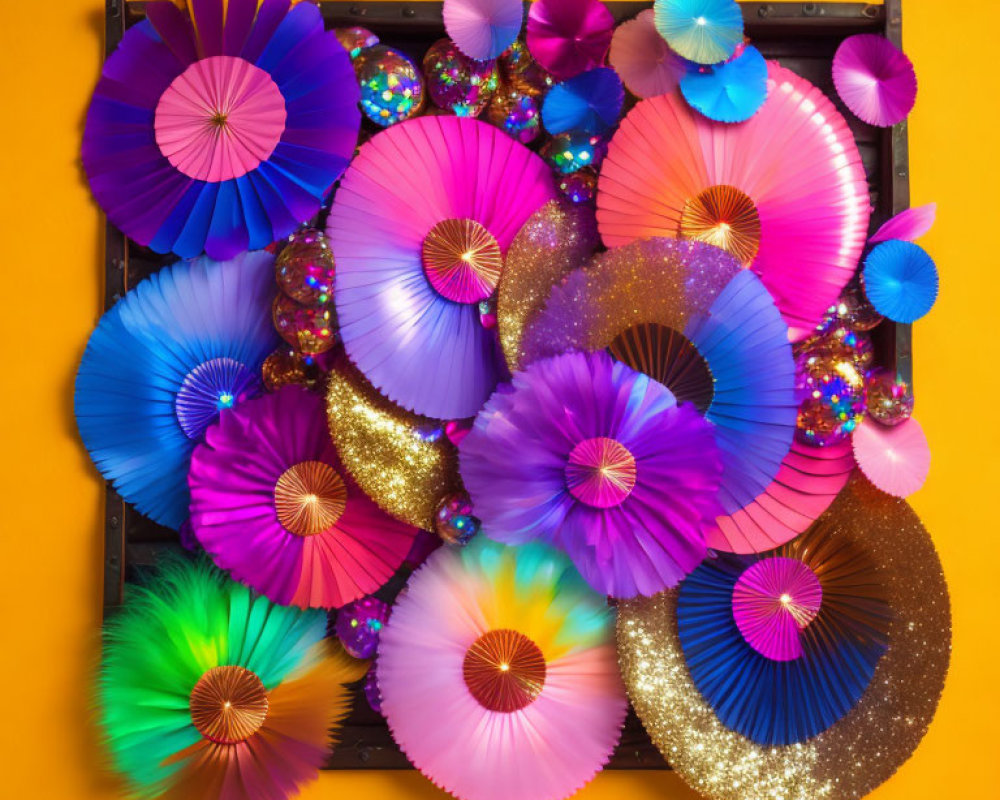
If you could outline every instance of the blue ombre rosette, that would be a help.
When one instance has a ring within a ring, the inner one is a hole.
[[[592,135],[604,135],[616,125],[624,103],[624,87],[617,73],[609,67],[599,67],[583,73],[554,86],[546,96],[542,111],[542,120],[547,131],[553,135],[572,132],[580,132]]]
[[[708,118],[719,122],[736,123],[748,120],[760,109],[767,97],[767,62],[754,46],[747,46],[735,59],[713,66],[692,66],[680,80],[680,90],[690,106]]]
[[[736,0],[656,0],[654,7],[656,28],[673,50],[686,59],[701,64],[712,64],[724,61],[732,56],[737,46],[742,42],[744,29],[742,12]]]
[[[924,249],[915,243],[899,240],[890,240],[877,245],[866,257],[862,275],[865,294],[878,313],[896,322],[911,323],[927,314],[936,302],[939,285],[938,273],[934,261]]]

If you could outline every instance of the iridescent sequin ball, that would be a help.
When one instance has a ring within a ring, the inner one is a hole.
[[[276,259],[275,272],[277,282],[282,291],[297,302],[309,305],[324,304],[331,300],[335,268],[332,251],[324,233],[315,229],[305,228],[293,234]]]
[[[796,439],[805,444],[815,446],[827,446],[843,441],[852,433],[863,418],[866,408],[866,389],[864,375],[851,360],[806,351],[800,355],[797,361],[797,375],[801,401],[797,418]]]
[[[361,91],[361,108],[368,118],[378,125],[386,127],[417,115],[423,106],[424,94],[423,78],[416,66],[406,55],[394,49],[381,45],[363,49],[354,61],[355,70]]]
[[[541,154],[552,167],[562,174],[570,174],[586,167],[596,167],[601,161],[606,153],[606,144],[598,137],[580,133],[564,133],[555,136],[542,148]]]
[[[914,406],[914,397],[911,387],[889,370],[879,369],[871,372],[867,378],[867,410],[870,417],[882,425],[895,426],[911,418]]]
[[[374,597],[366,597],[347,605],[337,613],[335,627],[336,633],[347,652],[355,658],[366,659],[373,657],[377,648],[380,632],[388,620],[389,606],[384,602]]]
[[[467,544],[480,529],[480,522],[472,513],[471,501],[466,493],[456,493],[446,496],[439,505],[435,517],[435,531],[446,544],[461,545]]]
[[[491,100],[499,85],[498,73],[494,61],[476,61],[464,55],[448,38],[437,41],[426,53],[423,64],[429,94],[434,104],[459,116],[476,117],[483,111]]]

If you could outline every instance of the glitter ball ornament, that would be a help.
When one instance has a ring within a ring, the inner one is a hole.
[[[598,177],[597,171],[591,167],[585,167],[575,172],[561,176],[557,183],[557,187],[564,196],[575,204],[592,204],[596,196]]]
[[[607,149],[605,144],[600,137],[571,132],[563,133],[553,137],[541,150],[541,154],[554,169],[563,174],[570,174],[578,171],[586,167],[596,167],[604,157]]]
[[[363,688],[366,699],[371,709],[377,713],[381,713],[382,709],[382,698],[378,685],[376,668],[372,667],[366,677]]]
[[[329,350],[337,342],[334,328],[332,304],[313,307],[303,305],[286,296],[279,294],[274,300],[272,315],[274,326],[283,339],[303,354],[314,355]]]
[[[816,446],[828,446],[842,441],[853,432],[864,416],[866,405],[866,389],[863,374],[851,360],[831,357],[827,353],[806,352],[799,356],[797,363],[797,380],[802,399],[797,417],[796,438],[804,444]]]
[[[537,97],[545,93],[557,82],[554,77],[543,68],[531,55],[523,40],[517,40],[498,60],[498,68],[503,81],[517,91],[530,96]]]
[[[262,380],[268,392],[274,392],[286,385],[294,384],[312,387],[321,379],[322,373],[316,363],[308,363],[307,358],[289,348],[281,348],[266,358],[262,366]]]
[[[539,103],[535,97],[512,88],[501,87],[489,104],[486,114],[487,121],[503,130],[522,144],[528,144],[536,138],[541,131]]]
[[[805,353],[830,359],[850,362],[862,373],[870,369],[874,360],[874,352],[871,339],[866,333],[856,331],[846,326],[835,326],[802,342],[796,348],[797,353]]]
[[[282,291],[291,298],[305,305],[325,304],[331,299],[334,276],[334,264],[333,255],[324,233],[315,229],[307,228],[293,234],[275,261],[275,274],[277,282]]]
[[[442,499],[437,510],[434,523],[436,532],[446,544],[461,545],[467,544],[478,532],[480,528],[480,520],[473,515],[471,502],[467,493],[462,492],[449,495]]]
[[[338,611],[335,626],[336,633],[347,652],[355,658],[366,659],[373,657],[377,648],[379,635],[389,616],[389,606],[384,602],[374,597],[369,596],[351,603]]]
[[[499,86],[499,79],[495,61],[476,61],[464,55],[448,38],[437,41],[427,52],[423,61],[423,67],[427,82],[428,91],[433,102],[440,108],[450,111],[458,116],[477,117],[487,106]]]
[[[866,298],[857,280],[853,280],[842,293],[836,304],[830,307],[820,327],[820,331],[826,331],[836,327],[845,327],[855,331],[866,332],[876,327],[883,319]]]
[[[380,44],[378,36],[366,28],[355,26],[354,27],[338,28],[334,29],[334,34],[340,43],[354,60],[363,50]]]
[[[414,63],[403,52],[381,45],[377,45],[362,51],[354,61],[354,68],[361,91],[361,108],[370,120],[384,128],[415,116],[421,111],[424,101],[424,84],[422,75]]]
[[[896,426],[910,418],[914,407],[914,396],[911,387],[893,372],[885,369],[878,369],[870,372],[866,380],[867,390],[867,414],[878,423],[888,426]]]

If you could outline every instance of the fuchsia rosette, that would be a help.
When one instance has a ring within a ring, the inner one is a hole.
[[[543,68],[559,79],[569,78],[587,70],[603,65],[614,33],[614,19],[609,9],[600,0],[538,0],[530,6],[526,32],[526,41],[530,53]]]
[[[340,607],[380,588],[405,561],[418,530],[387,516],[355,485],[341,465],[328,433],[322,399],[299,386],[289,386],[239,407],[207,431],[205,442],[194,451],[189,478],[191,493],[191,525],[200,543],[219,566],[279,604],[303,607]]]
[[[697,565],[706,552],[705,531],[718,511],[716,500],[723,466],[711,427],[691,404],[680,405],[666,387],[603,353],[575,352],[538,361],[514,376],[512,390],[500,389],[485,406],[460,448],[460,471],[487,536],[514,545],[541,538],[565,550],[585,579],[599,592],[617,597],[648,596],[674,585]]]
[[[917,80],[913,66],[908,57],[891,42],[882,36],[874,34],[860,34],[846,38],[838,48],[833,61],[833,80],[838,94],[848,108],[862,120],[874,126],[889,127],[903,121],[914,107],[917,93]]]
[[[360,125],[359,94],[349,55],[324,27],[320,10],[308,1],[291,8],[287,0],[187,0],[187,13],[171,2],[160,0],[145,4],[147,18],[126,32],[121,44],[106,63],[87,115],[82,151],[83,162],[95,197],[112,222],[132,239],[155,250],[191,257],[203,252],[220,261],[246,250],[260,249],[285,236],[316,213],[325,194],[342,173],[353,153]]]

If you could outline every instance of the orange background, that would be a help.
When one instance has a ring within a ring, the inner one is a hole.
[[[0,134],[0,229],[3,235],[0,388],[3,577],[0,581],[0,687],[0,797],[71,800],[120,797],[115,781],[100,776],[93,730],[86,721],[101,613],[102,533],[100,520],[101,484],[77,438],[72,415],[72,381],[84,344],[100,313],[102,265],[99,216],[82,177],[78,156],[84,113],[102,61],[102,0],[60,0],[52,3],[0,0],[0,84],[5,107]],[[904,0],[904,38],[920,79],[920,95],[911,122],[913,204],[939,202],[938,224],[923,243],[938,260],[943,289],[935,311],[915,327],[917,413],[931,440],[935,463],[928,484],[912,501],[936,540],[953,594],[954,660],[942,704],[925,742],[894,779],[870,796],[879,800],[998,797],[996,716],[1000,711],[1000,682],[995,664],[1000,657],[1000,545],[995,513],[1000,466],[996,411],[1000,388],[993,347],[997,317],[996,193],[1000,180],[995,37],[1000,29],[1000,2]],[[430,798],[443,796],[417,773],[326,773],[302,797]],[[578,796],[589,799],[695,798],[671,773],[605,773]]]

